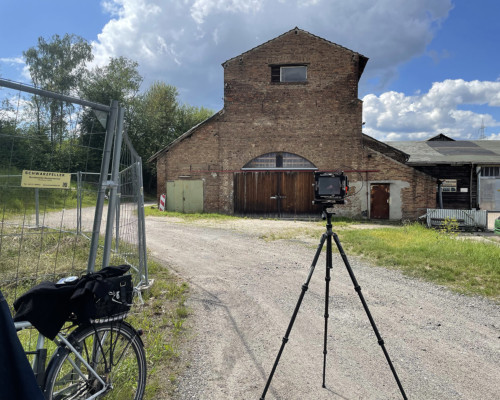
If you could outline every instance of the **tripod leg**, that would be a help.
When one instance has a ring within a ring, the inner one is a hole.
[[[280,349],[276,358],[270,374],[260,400],[264,400],[269,387],[278,364],[282,353],[287,342],[294,323],[306,291],[308,290],[308,286],[310,281],[323,246],[327,236],[326,232],[322,236],[315,255],[311,266],[309,272],[308,276],[305,282],[302,286],[302,290],[296,305],[295,309],[288,327],[282,342]]]
[[[373,330],[377,338],[378,342],[382,349],[386,359],[396,381],[404,400],[408,400],[407,399],[405,392],[400,381],[395,369],[387,351],[385,347],[384,342],[377,328],[374,320],[370,312],[367,304],[364,298],[359,285],[356,279],[352,269],[338,237],[334,232],[333,237],[342,258],[347,269],[355,289],[358,294],[372,327]]]
[[[325,312],[324,316],[325,320],[324,323],[324,348],[323,355],[324,353],[323,366],[323,378],[322,387],[326,388],[325,378],[326,374],[327,343],[328,328],[329,308],[329,289],[331,277],[330,272],[332,268],[332,235],[331,214],[327,213],[327,233],[326,231],[327,239],[326,266],[325,287]]]

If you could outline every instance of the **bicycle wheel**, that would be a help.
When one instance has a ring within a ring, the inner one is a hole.
[[[64,345],[60,346],[49,364],[44,392],[47,400],[69,400],[86,399],[102,391],[104,392],[95,398],[110,400],[141,400],[143,396],[146,382],[146,365],[145,352],[139,335],[130,325],[124,322],[111,322],[77,328],[67,339],[73,345],[83,358],[105,383],[104,385],[81,360]]]

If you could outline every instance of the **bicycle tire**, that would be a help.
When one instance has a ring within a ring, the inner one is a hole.
[[[67,339],[106,383],[107,390],[97,398],[104,400],[141,400],[144,394],[146,379],[146,360],[144,348],[140,337],[135,329],[127,323],[121,321],[96,324],[77,328]],[[103,386],[65,345],[60,345],[49,364],[44,387],[44,393],[47,400],[81,400],[86,399],[102,390]],[[78,374],[72,364],[73,361],[83,374]]]

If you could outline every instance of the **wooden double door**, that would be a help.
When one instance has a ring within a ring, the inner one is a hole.
[[[321,209],[312,204],[314,197],[314,173],[310,171],[243,171],[234,174],[234,210],[236,214],[247,215],[260,215],[276,217],[282,217],[300,215],[314,215],[319,213]]]

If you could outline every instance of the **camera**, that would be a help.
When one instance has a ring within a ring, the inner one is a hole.
[[[327,206],[331,206],[335,204],[344,204],[349,187],[348,186],[348,177],[342,172],[331,173],[321,172],[314,172],[315,176],[314,191],[314,197],[313,204],[321,204]]]

